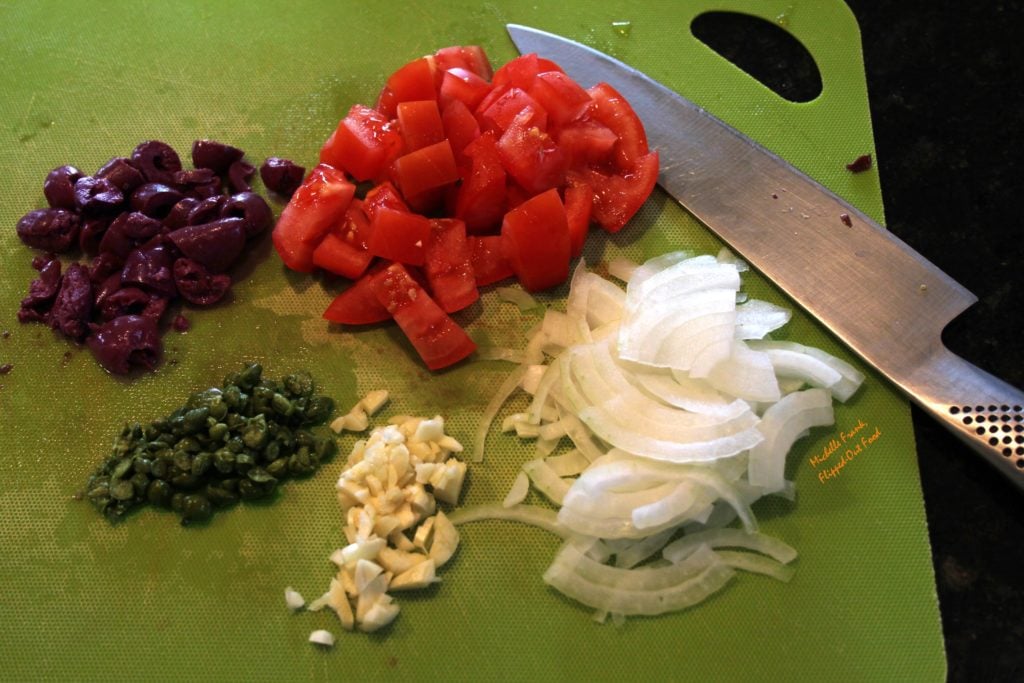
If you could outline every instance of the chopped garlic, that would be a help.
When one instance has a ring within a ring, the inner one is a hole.
[[[305,604],[304,598],[289,585],[285,590],[285,601],[288,608],[293,611],[296,611],[302,608]]]
[[[320,629],[322,630],[316,630],[311,633],[309,637],[308,642],[327,647],[333,647],[335,640],[333,634],[328,631]]]
[[[349,543],[333,552],[329,558],[339,568],[326,593],[307,607],[311,611],[331,606],[346,630],[376,631],[392,622],[400,610],[387,591],[420,589],[438,581],[436,570],[453,556],[459,541],[459,533],[437,506],[437,500],[456,505],[468,471],[465,463],[452,456],[465,450],[459,441],[444,433],[444,420],[440,415],[432,418],[396,416],[354,444],[335,488],[343,514],[344,531]],[[387,391],[373,391],[330,426],[337,431],[362,431],[368,427],[368,416],[377,412],[389,401]]]

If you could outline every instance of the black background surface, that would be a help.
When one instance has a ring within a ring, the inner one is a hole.
[[[1024,162],[1024,77],[1024,0],[966,2],[962,0],[846,0],[860,24],[876,152],[888,228],[978,296],[980,301],[948,327],[943,338],[949,349],[1018,387],[1024,387],[1024,309],[1022,305],[1024,254]],[[944,429],[915,407],[913,419],[951,681],[1024,681],[1024,490],[1017,489]],[[820,92],[821,83],[806,51],[770,24],[713,14],[699,17],[691,28],[698,37],[788,99],[805,102]]]

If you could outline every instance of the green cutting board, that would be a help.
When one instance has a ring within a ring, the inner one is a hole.
[[[342,284],[285,272],[266,238],[240,269],[230,304],[186,312],[192,330],[166,334],[166,360],[157,372],[129,382],[103,373],[90,356],[38,324],[19,325],[15,311],[35,271],[13,228],[20,215],[43,204],[41,182],[50,168],[69,162],[89,172],[146,139],[163,139],[184,152],[196,137],[212,137],[243,147],[253,161],[280,154],[311,167],[320,144],[352,102],[372,102],[385,76],[408,60],[449,44],[481,44],[498,65],[516,54],[502,27],[512,21],[557,32],[610,52],[684,94],[759,140],[881,221],[882,206],[877,173],[849,174],[844,164],[873,148],[857,25],[841,1],[731,0],[682,2],[348,3],[313,2],[75,3],[56,0],[0,6],[0,167],[3,173],[0,231],[0,331],[0,363],[14,366],[0,381],[0,664],[7,680],[355,680],[384,678],[466,680],[791,680],[942,679],[946,668],[908,405],[872,371],[857,397],[836,409],[836,427],[817,429],[793,450],[789,472],[799,487],[796,503],[763,501],[755,507],[764,528],[801,551],[790,584],[745,573],[709,602],[679,614],[599,626],[588,611],[547,588],[540,579],[558,543],[542,531],[496,522],[466,526],[459,552],[430,591],[398,597],[403,610],[394,625],[379,635],[343,634],[333,614],[288,613],[282,595],[287,584],[314,598],[326,588],[332,570],[327,556],[344,542],[333,487],[344,458],[336,458],[310,479],[286,483],[273,504],[237,506],[201,528],[181,528],[173,514],[146,510],[113,527],[75,496],[123,423],[166,414],[191,391],[217,383],[243,361],[261,361],[271,376],[309,368],[344,410],[368,389],[389,388],[394,398],[386,413],[444,414],[454,435],[468,445],[484,405],[511,367],[498,361],[472,361],[445,373],[429,374],[391,326],[351,332],[327,325],[318,316]],[[782,24],[808,47],[822,72],[823,94],[808,104],[787,103],[696,40],[688,28],[693,17],[710,8],[748,12]],[[658,190],[626,230],[614,237],[592,236],[585,254],[591,264],[622,255],[639,260],[676,247],[715,253],[720,243]],[[470,468],[463,504],[500,501],[532,446],[495,433],[487,441],[487,460]],[[488,289],[479,306],[457,316],[479,342],[517,346],[538,317],[503,303]],[[879,437],[832,477],[822,475],[841,455],[810,462],[862,422]],[[798,311],[785,336],[847,355],[821,327]],[[786,303],[773,285],[750,273],[746,280],[750,295]],[[334,650],[317,650],[305,640],[318,627],[340,634]],[[564,288],[541,298],[560,306]],[[611,24],[630,21],[628,36]]]

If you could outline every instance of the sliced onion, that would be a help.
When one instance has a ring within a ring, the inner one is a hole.
[[[608,262],[608,271],[611,276],[623,282],[629,281],[639,266],[635,261],[623,258],[616,258]]]
[[[732,351],[728,358],[713,367],[707,377],[709,384],[720,392],[750,401],[771,402],[779,400],[781,393],[772,363],[767,353],[750,349],[743,341],[733,340]]]
[[[641,539],[620,541],[621,546],[613,547],[615,558],[615,566],[628,569],[637,566],[663,549],[674,533],[675,529],[667,529],[661,532],[647,536]]]
[[[497,287],[495,291],[501,300],[515,304],[521,311],[525,312],[533,309],[539,306],[538,301],[526,291],[516,287],[506,287]]]
[[[561,505],[566,494],[570,487],[554,470],[541,459],[536,459],[523,464],[522,469],[527,475],[536,489],[555,504]]]
[[[725,564],[736,569],[740,569],[748,572],[766,575],[782,582],[788,582],[794,574],[794,568],[767,557],[750,553],[745,553],[733,551],[721,551],[717,553]]]
[[[507,361],[517,363],[525,363],[526,355],[524,351],[520,349],[514,349],[502,347],[478,347],[476,354],[477,358],[481,360],[494,360]]]
[[[502,504],[503,508],[510,508],[523,502],[528,494],[530,482],[528,477],[525,472],[520,471],[504,500]]]
[[[751,485],[762,487],[767,493],[782,489],[785,482],[785,458],[797,436],[813,426],[825,426],[835,423],[830,393],[822,389],[809,389],[787,395],[767,409],[758,428],[764,436],[764,441],[750,450],[748,479]]]
[[[827,364],[842,375],[842,380],[828,389],[835,398],[843,402],[849,399],[857,390],[865,379],[864,375],[850,364],[820,349],[803,345],[793,342],[779,340],[781,341],[764,341],[750,342],[751,348],[764,351],[783,350],[806,354]]]
[[[796,550],[779,539],[762,533],[748,533],[740,529],[728,528],[707,530],[693,533],[689,533],[667,545],[662,552],[663,557],[672,562],[680,561],[702,545],[707,545],[713,549],[722,548],[741,548],[766,555],[786,565],[797,557]]]
[[[511,395],[517,390],[522,379],[526,372],[527,366],[521,365],[504,380],[484,410],[480,424],[475,435],[473,454],[472,458],[474,462],[483,462],[484,452],[486,437],[494,420],[501,408]]]
[[[547,457],[545,461],[555,472],[558,476],[563,477],[574,476],[580,474],[590,465],[590,461],[577,449],[574,448],[566,453]]]
[[[681,610],[699,603],[725,586],[734,574],[733,570],[713,556],[696,574],[692,570],[682,571],[680,565],[651,569],[625,569],[610,567],[594,562],[567,543],[544,575],[544,580],[565,595],[589,607],[615,614],[632,615],[654,615]],[[605,578],[605,570],[614,573]]]
[[[573,534],[558,522],[556,513],[552,510],[536,506],[521,504],[507,508],[497,505],[481,505],[459,509],[452,512],[449,516],[449,521],[456,526],[486,520],[501,520],[518,522],[539,528],[566,539],[571,538]]]
[[[736,324],[735,337],[742,340],[757,339],[762,339],[768,334],[783,327],[792,318],[790,310],[762,300],[751,299],[742,303],[736,307]]]

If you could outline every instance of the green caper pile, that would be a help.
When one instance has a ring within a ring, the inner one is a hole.
[[[313,379],[308,373],[294,373],[279,381],[263,378],[261,365],[253,363],[226,378],[221,388],[212,388],[192,394],[184,405],[165,417],[145,425],[127,424],[114,442],[111,454],[89,479],[84,493],[97,509],[114,521],[135,507],[148,503],[179,512],[183,525],[209,518],[215,509],[232,505],[240,500],[255,500],[270,496],[281,478],[312,474],[323,461],[333,456],[338,448],[332,435],[315,434],[310,428],[324,423],[335,409],[331,398],[316,394]]]

